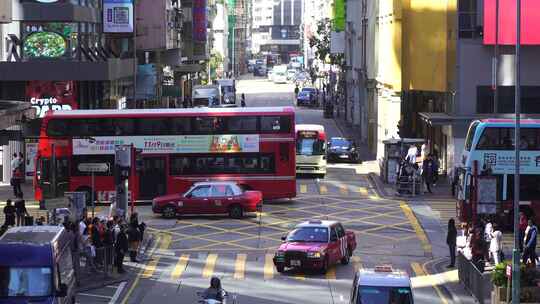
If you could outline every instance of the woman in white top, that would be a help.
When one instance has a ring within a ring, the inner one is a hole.
[[[494,226],[493,224],[493,231],[491,234],[491,238],[490,242],[489,251],[491,258],[494,262],[494,265],[498,265],[501,261],[502,241],[502,233],[495,224]]]

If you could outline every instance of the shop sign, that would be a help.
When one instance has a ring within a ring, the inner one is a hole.
[[[493,174],[513,174],[515,170],[515,152],[513,151],[490,151],[482,153],[473,153],[474,156],[478,155],[482,159],[475,159],[479,161],[479,169],[481,170],[485,167],[490,168]],[[540,151],[529,151],[525,150],[520,152],[520,161],[519,161],[521,173],[526,174],[536,174],[540,172]]]
[[[103,32],[108,33],[133,33],[134,29],[133,16],[133,0],[103,0]]]
[[[85,139],[73,139],[73,155],[103,154],[114,154],[115,146],[120,145],[128,145],[133,144],[135,148],[141,149],[143,153],[224,153],[247,152],[259,152],[259,135],[187,135],[183,136],[141,136],[119,137],[94,137],[93,140]]]
[[[41,118],[44,117],[45,113],[50,110],[68,110],[77,109],[78,105],[76,101],[76,90],[74,81],[28,81],[26,87],[26,96],[32,105],[32,107],[36,109],[36,116]]]

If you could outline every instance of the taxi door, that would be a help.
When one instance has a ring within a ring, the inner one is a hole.
[[[201,185],[192,190],[185,199],[183,209],[181,212],[198,214],[199,213],[208,213],[209,211],[210,202],[211,186],[209,185]]]
[[[330,241],[328,246],[329,258],[329,264],[333,264],[341,258],[340,255],[340,251],[341,251],[340,247],[340,243],[337,232],[335,227],[331,227],[330,230]]]
[[[211,195],[209,205],[210,210],[211,208],[211,213],[226,213],[228,209],[229,204],[233,197],[228,196],[228,191],[229,185],[213,185],[211,188]]]

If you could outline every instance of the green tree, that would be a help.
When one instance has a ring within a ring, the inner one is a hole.
[[[328,18],[320,20],[317,24],[317,30],[316,34],[309,38],[309,44],[311,48],[316,48],[316,55],[319,60],[335,65],[343,66],[344,62],[344,58],[343,54],[330,54],[330,37],[332,29],[332,21]]]

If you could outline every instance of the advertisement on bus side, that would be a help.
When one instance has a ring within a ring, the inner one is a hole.
[[[514,151],[482,151],[481,153],[477,152],[469,154],[472,157],[471,162],[478,159],[479,166],[479,170],[490,168],[493,174],[513,174],[515,167],[515,156]],[[520,169],[522,174],[540,174],[540,153],[537,151],[521,151],[520,158]]]
[[[114,154],[114,149],[116,145],[127,145],[132,144],[137,148],[142,149],[142,153],[224,153],[247,152],[259,152],[259,135],[253,134],[248,135],[195,135],[173,136],[140,136],[118,137],[96,137],[92,139],[73,139],[73,155],[101,154]]]

